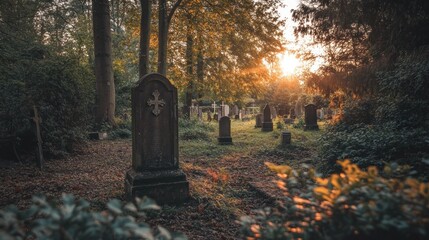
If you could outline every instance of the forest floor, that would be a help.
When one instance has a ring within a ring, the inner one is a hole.
[[[215,131],[209,132],[210,140],[180,140],[180,163],[189,180],[191,200],[179,206],[163,206],[161,211],[149,214],[145,221],[153,226],[159,225],[176,232],[181,232],[187,235],[189,239],[240,239],[239,222],[240,216],[252,214],[252,210],[274,205],[273,198],[280,194],[276,189],[274,181],[277,176],[265,166],[265,162],[288,165],[298,169],[302,163],[314,166],[317,153],[317,140],[323,131],[317,132],[308,132],[288,127],[288,131],[292,132],[292,144],[285,148],[280,147],[281,130],[276,129],[272,132],[261,132],[261,128],[254,128],[254,121],[232,121],[232,136],[234,144],[229,146],[217,145],[217,126],[211,122]],[[59,199],[62,193],[71,193],[78,197],[87,199],[94,210],[103,210],[108,200],[112,198],[124,199],[124,177],[131,164],[131,140],[91,141],[75,155],[67,158],[47,161],[45,171],[40,171],[30,161],[23,164],[0,161],[0,208],[13,203],[20,207],[30,206],[32,194],[42,193],[53,199]]]

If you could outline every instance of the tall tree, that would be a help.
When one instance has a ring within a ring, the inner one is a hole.
[[[140,78],[149,73],[149,51],[150,43],[151,21],[151,15],[152,1],[150,0],[141,0],[141,13],[140,36],[140,43],[139,66],[139,76]]]
[[[319,77],[313,74],[308,82],[312,85],[326,91],[333,91],[341,89],[361,94],[365,94],[367,90],[373,90],[377,84],[374,71],[391,66],[402,53],[411,51],[429,44],[429,2],[425,0],[356,0],[352,1],[336,0],[303,0],[299,6],[293,12],[293,18],[299,25],[294,29],[297,36],[310,36],[314,44],[321,46],[325,49],[324,64],[320,69]],[[312,57],[304,54],[305,57]]]
[[[111,125],[115,125],[114,117],[115,113],[115,87],[113,75],[112,58],[111,33],[110,20],[110,15],[109,0],[92,0],[93,24],[94,43],[95,63],[96,89],[96,102],[97,106],[95,120],[99,128],[105,122]]]
[[[159,30],[158,39],[159,44],[158,51],[158,72],[166,76],[167,70],[167,60],[168,38],[168,32],[171,20],[174,14],[177,9],[181,4],[183,0],[176,0],[168,13],[167,6],[167,0],[158,0],[159,6],[158,4],[158,9],[159,13],[158,18],[159,25],[158,32]]]

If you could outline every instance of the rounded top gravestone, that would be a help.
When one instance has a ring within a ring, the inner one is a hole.
[[[177,96],[177,90],[163,75],[157,74],[148,74],[141,79],[132,90],[132,105],[133,117],[132,121],[133,129],[133,168],[137,170],[170,169],[178,169],[178,153]]]

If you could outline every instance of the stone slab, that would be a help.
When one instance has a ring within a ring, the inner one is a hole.
[[[186,179],[186,175],[179,168],[174,170],[147,171],[137,172],[133,170],[129,170],[126,175],[125,184],[126,197],[130,200],[136,197],[140,197],[147,196],[155,200],[157,204],[179,204],[185,202],[189,197],[189,183]]]

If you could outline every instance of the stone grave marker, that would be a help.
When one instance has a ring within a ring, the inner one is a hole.
[[[237,105],[234,105],[233,112],[235,120],[239,120],[240,118],[240,111]]]
[[[213,118],[216,122],[217,121],[219,120],[219,115],[216,113],[214,113]]]
[[[277,112],[275,107],[273,106],[270,107],[270,108],[272,119],[275,119],[277,116]]]
[[[212,121],[212,117],[210,109],[207,113],[207,121],[210,122]]]
[[[295,105],[294,110],[295,115],[299,118],[303,115],[303,105],[302,100],[298,100]]]
[[[202,121],[203,119],[203,115],[202,108],[200,107],[198,107],[198,117],[199,121]]]
[[[162,75],[154,73],[146,75],[140,79],[132,90],[132,168],[126,173],[125,182],[125,191],[128,199],[145,196],[152,198],[159,204],[170,203],[176,204],[185,201],[189,196],[189,184],[184,173],[179,167],[178,140],[178,106],[177,89],[171,84],[169,80]]]
[[[273,131],[273,123],[271,117],[271,113],[269,104],[266,104],[263,110],[262,130],[263,131]]]
[[[291,119],[295,119],[296,117],[295,111],[294,108],[291,108],[290,111],[290,117]]]
[[[262,126],[262,114],[257,114],[255,118],[256,120],[255,128],[261,128]]]
[[[224,145],[230,145],[232,144],[231,131],[231,121],[229,117],[228,116],[224,116],[220,118],[219,123],[219,135],[218,140],[219,144]]]
[[[284,147],[290,144],[291,144],[291,132],[285,131],[283,133],[282,131],[281,145]]]
[[[305,121],[304,130],[319,130],[317,123],[317,107],[313,104],[307,104],[309,105],[305,106]]]

